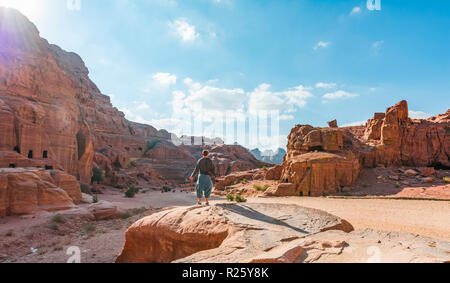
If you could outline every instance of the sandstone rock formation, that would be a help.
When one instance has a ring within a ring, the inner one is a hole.
[[[286,243],[265,253],[259,255],[249,260],[248,263],[441,263],[448,262],[450,258],[448,251],[450,248],[450,242],[440,241],[408,233],[376,231],[368,229],[355,231],[348,233],[336,230],[328,231],[312,235]]]
[[[265,194],[275,196],[320,196],[340,192],[342,187],[351,185],[357,180],[361,167],[375,167],[382,165],[387,167],[398,166],[424,167],[422,175],[430,177],[435,173],[433,167],[443,169],[450,168],[450,110],[445,114],[425,120],[411,120],[408,116],[408,106],[405,100],[387,109],[386,113],[376,113],[373,119],[369,120],[365,127],[331,128],[320,129],[307,125],[297,125],[292,131],[288,138],[288,151],[284,162],[279,186],[271,188]],[[432,178],[423,181],[432,182]]]
[[[17,215],[31,214],[40,211],[54,211],[74,208],[74,202],[81,202],[81,192],[78,184],[73,177],[62,172],[52,172],[36,169],[0,169],[0,216]],[[56,184],[60,184],[59,188]]]
[[[266,204],[221,204],[209,207],[183,207],[166,210],[139,220],[128,229],[124,249],[115,261],[123,263],[173,262],[178,263],[342,263],[392,263],[449,262],[449,257],[450,242],[433,239],[408,233],[378,231],[369,229],[354,231],[352,226],[345,221],[322,211],[304,208],[294,205]]]
[[[338,128],[338,124],[337,120],[332,120],[334,121],[328,122],[329,127],[332,128]]]
[[[117,258],[117,262],[135,263],[156,262],[170,262],[177,260],[184,262],[240,262],[258,255],[283,243],[313,233],[330,230],[352,231],[353,227],[345,221],[322,211],[304,208],[294,205],[266,204],[248,204],[244,205],[230,204],[221,204],[209,207],[182,207],[163,211],[140,220],[131,226],[126,233],[126,241],[123,251]]]
[[[106,220],[119,218],[121,213],[116,205],[106,201],[100,201],[100,202],[92,204],[88,207],[88,211],[93,215],[96,220]]]
[[[361,167],[358,156],[352,152],[344,149],[344,137],[343,132],[339,129],[318,129],[308,125],[298,125],[292,131],[288,138],[288,151],[282,167],[281,180],[282,182],[278,188],[271,188],[271,190],[267,191],[267,195],[282,196],[321,196],[325,194],[331,194],[340,191],[341,187],[351,185],[358,178]]]
[[[425,120],[411,120],[408,115],[408,105],[406,101],[402,101],[394,106],[387,109],[386,114],[375,114],[374,119],[368,121],[362,141],[369,143],[369,148],[364,150],[362,154],[365,166],[372,167],[382,164],[386,166],[408,166],[425,167],[450,168],[450,110],[445,114]]]

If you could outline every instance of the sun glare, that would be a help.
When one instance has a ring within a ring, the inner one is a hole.
[[[0,0],[0,7],[5,7],[14,8],[18,10],[26,16],[32,19],[39,16],[42,10],[43,2],[44,1],[38,0]]]

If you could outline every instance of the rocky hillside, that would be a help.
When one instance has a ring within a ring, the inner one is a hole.
[[[77,54],[65,51],[40,37],[38,29],[24,16],[14,9],[0,8],[0,167],[38,167],[46,169],[60,169],[74,176],[83,183],[90,183],[93,167],[99,167],[103,171],[105,183],[130,185],[140,179],[146,182],[154,181],[158,184],[181,181],[195,165],[195,161],[201,151],[200,147],[176,146],[171,143],[171,134],[164,130],[157,130],[151,126],[131,122],[125,119],[124,114],[112,105],[109,97],[102,94],[98,88],[89,78],[89,72],[83,61]],[[216,163],[222,174],[236,170],[249,169],[263,165],[240,148],[218,145]],[[208,147],[212,148],[216,143],[221,144],[220,139],[208,140]],[[235,151],[242,151],[241,155],[235,155]]]

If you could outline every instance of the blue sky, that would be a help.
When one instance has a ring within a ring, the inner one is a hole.
[[[269,122],[280,126],[261,138],[263,142],[256,143],[246,140],[240,130],[234,131],[219,129],[204,134],[226,135],[227,142],[237,141],[250,147],[274,148],[284,143],[292,127],[299,123],[325,127],[327,121],[338,119],[340,125],[359,123],[403,99],[408,100],[413,116],[426,116],[445,112],[450,106],[450,4],[445,1],[419,1],[381,0],[381,10],[368,10],[365,0],[319,1],[303,0],[82,0],[80,9],[68,9],[66,0],[0,0],[0,4],[10,5],[20,9],[36,24],[43,37],[67,50],[78,53],[84,60],[90,71],[91,78],[99,87],[103,93],[111,96],[113,104],[124,112],[128,119],[177,132],[201,134],[201,128],[192,126],[201,119],[212,125],[223,125],[216,120],[226,111],[242,129],[254,129],[244,120],[260,111],[280,111]]]

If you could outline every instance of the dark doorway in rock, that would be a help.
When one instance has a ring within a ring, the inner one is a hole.
[[[314,152],[315,151],[323,152],[324,151],[322,146],[313,146],[315,147],[311,147],[310,150],[310,151]]]
[[[139,147],[139,151],[142,151],[144,149],[141,147]]]
[[[13,150],[18,153],[20,154],[20,149],[17,145],[16,148],[15,146]]]
[[[48,158],[48,151],[44,150],[46,151],[43,151],[43,158],[46,159]]]
[[[45,168],[45,170],[53,170],[53,166],[46,165]]]
[[[28,158],[31,159],[33,158],[33,151],[31,150],[29,150],[28,154]]]
[[[16,165],[14,164],[9,164],[9,168],[16,168]]]
[[[300,192],[300,197],[303,197],[303,191]]]
[[[446,166],[441,163],[438,163],[433,167],[437,170],[450,170],[450,167]]]

